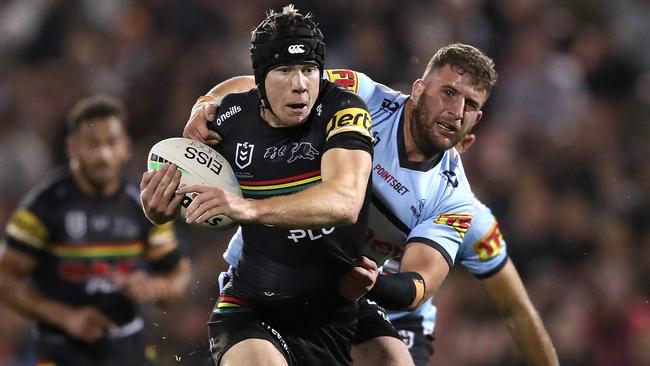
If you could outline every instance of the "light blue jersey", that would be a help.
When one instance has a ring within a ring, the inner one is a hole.
[[[506,263],[508,258],[506,244],[501,233],[496,219],[489,208],[478,200],[474,198],[474,214],[471,226],[464,239],[457,256],[457,261],[474,275],[479,278],[486,278],[498,272]],[[409,318],[421,318],[424,334],[433,334],[437,310],[432,301],[428,301],[416,310],[411,312],[402,312],[388,311],[387,315],[391,321]],[[390,268],[400,266],[394,260],[390,260],[385,267]]]
[[[408,161],[404,145],[403,126],[404,106],[410,97],[373,81],[364,74],[346,70],[326,70],[324,77],[361,96],[368,106],[372,119],[372,127],[375,140],[372,175],[372,203],[370,211],[368,240],[363,253],[383,264],[385,272],[395,272],[399,270],[399,261],[406,245],[411,242],[418,242],[431,246],[442,254],[451,268],[456,258],[460,258],[462,264],[478,271],[490,272],[471,259],[480,255],[467,252],[465,242],[475,243],[481,239],[469,239],[475,209],[475,200],[467,181],[459,154],[455,149],[445,151],[440,160],[430,163],[416,163]],[[428,302],[415,312],[389,312],[389,317],[422,316],[425,322],[425,330],[432,332],[435,318],[435,307]],[[223,258],[232,266],[236,266],[241,250],[241,234],[239,229],[231,241]],[[505,250],[498,255],[505,257]],[[500,251],[498,246],[492,253]]]

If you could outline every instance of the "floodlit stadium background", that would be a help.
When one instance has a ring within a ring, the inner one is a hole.
[[[495,59],[500,78],[477,129],[479,141],[463,159],[475,193],[497,214],[511,255],[554,342],[563,365],[650,365],[650,145],[650,0],[588,0],[566,1],[534,0],[447,0],[443,1],[331,0],[318,2],[294,1],[301,11],[312,11],[323,28],[327,44],[326,66],[355,68],[395,88],[409,93],[411,82],[420,75],[432,53],[441,46],[459,40],[479,47]],[[128,173],[139,181],[148,149],[158,140],[180,134],[195,98],[226,77],[250,73],[249,35],[267,8],[286,4],[279,1],[154,0],[76,1],[50,0],[0,0],[0,224],[4,225],[17,200],[55,164],[63,162],[64,116],[76,100],[93,93],[108,93],[126,100],[136,151]],[[439,309],[434,365],[522,365],[521,359],[507,330],[476,281],[458,265],[436,298]],[[216,296],[216,277],[225,265],[221,257],[229,235],[181,229],[185,248],[193,258],[195,278],[186,302],[163,310],[148,306],[150,335],[162,365],[205,365],[206,358],[207,319]],[[27,322],[0,307],[0,365],[22,365],[21,360],[30,360]]]

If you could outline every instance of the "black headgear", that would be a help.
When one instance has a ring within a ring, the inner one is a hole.
[[[324,69],[324,56],[325,46],[322,33],[315,22],[309,17],[296,12],[291,14],[279,13],[272,13],[263,21],[258,26],[253,32],[251,40],[251,56],[255,79],[261,98],[266,100],[266,94],[264,86],[265,77],[269,70],[275,66],[308,62],[313,62],[318,65],[321,73]]]

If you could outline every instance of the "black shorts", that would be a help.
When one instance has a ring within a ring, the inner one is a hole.
[[[387,336],[399,339],[402,339],[393,325],[385,314],[385,310],[374,302],[363,297],[359,302],[358,318],[354,344],[359,344],[374,338],[382,336]]]
[[[351,346],[356,325],[355,317],[356,313],[356,306],[344,309],[333,317],[326,319],[319,317],[320,312],[309,312],[304,316],[294,313],[275,313],[255,311],[243,306],[233,306],[233,302],[221,301],[216,305],[208,323],[209,331],[210,352],[217,366],[224,353],[237,343],[247,339],[261,339],[269,341],[283,354],[289,366],[316,365],[326,366],[351,365]]]
[[[127,366],[154,365],[155,360],[146,356],[146,341],[144,332],[140,331],[132,335],[121,338],[111,339],[103,339],[95,343],[91,344],[75,340],[60,334],[41,334],[35,337],[35,347],[37,363],[50,364],[58,366],[72,365],[79,366]]]
[[[425,366],[429,364],[429,361],[434,352],[433,342],[434,340],[434,335],[425,335],[422,325],[422,317],[409,317],[407,318],[401,318],[393,320],[393,324],[404,342],[406,344],[413,359],[415,366]]]

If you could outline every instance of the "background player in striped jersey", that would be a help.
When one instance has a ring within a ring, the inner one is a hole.
[[[140,303],[177,299],[184,293],[190,278],[189,261],[180,254],[172,224],[153,226],[143,214],[137,186],[122,177],[122,167],[130,157],[130,143],[125,126],[125,112],[118,100],[99,96],[81,100],[70,113],[67,141],[68,166],[56,170],[26,196],[11,218],[6,228],[0,263],[0,299],[16,311],[37,321],[36,354],[39,363],[53,365],[146,365],[144,323],[137,309]]]
[[[477,230],[467,232],[458,253],[461,262],[477,275],[486,277],[496,274],[484,282],[500,308],[508,315],[508,323],[515,339],[529,361],[533,364],[557,364],[557,358],[551,343],[523,287],[516,271],[506,257],[505,246],[501,249],[502,239],[498,233],[498,228],[489,210],[477,202]],[[368,104],[375,122],[379,116],[390,114],[400,109],[404,102],[404,97],[382,85],[376,84],[364,75],[347,70],[332,70],[327,72],[328,77],[337,81],[344,87],[360,94]],[[384,364],[399,363],[399,345],[382,335],[390,333],[386,328],[383,334],[379,329],[384,328],[382,318],[375,316],[374,321],[378,328],[369,327],[364,330],[363,323],[373,324],[372,316],[377,311],[368,311],[369,318],[360,320],[359,344],[355,346],[355,364]],[[432,352],[431,343],[421,338],[433,331],[433,319],[436,310],[428,302],[416,313],[392,313],[392,317],[405,327],[403,331],[417,336],[417,346],[411,349],[418,364],[426,364]],[[371,227],[377,230],[369,244],[376,259],[384,255],[397,256],[401,253],[404,242],[400,236],[384,229],[388,227],[399,227],[399,220],[395,220],[395,211],[385,209],[382,216],[371,217]],[[219,136],[209,134],[205,128],[205,118],[213,118],[213,101],[203,99],[197,103],[185,129],[186,136],[214,143],[218,142]],[[405,175],[391,174],[389,170],[375,164],[373,190],[386,189],[377,186],[377,179],[384,182],[400,195],[406,193],[408,185],[402,183],[418,177],[417,167]],[[468,146],[474,141],[473,135],[466,135],[469,129],[459,137],[464,137],[457,146]],[[240,83],[231,86],[245,89],[251,85],[243,78],[229,82]],[[236,254],[230,251],[224,256],[230,264],[236,261]],[[412,213],[421,214],[422,208],[418,203],[410,206]],[[375,160],[386,152],[378,144]],[[481,241],[485,232],[491,233],[494,240]],[[391,263],[386,267],[398,270],[399,266]],[[430,63],[424,77],[431,68],[441,67]],[[470,109],[480,109],[480,105],[469,105]],[[397,160],[399,154],[394,154],[393,159]],[[456,91],[442,88],[444,92]],[[219,91],[220,85],[211,92]],[[448,61],[452,66],[457,61]],[[409,211],[409,206],[400,211]],[[452,186],[455,180],[450,179]]]

